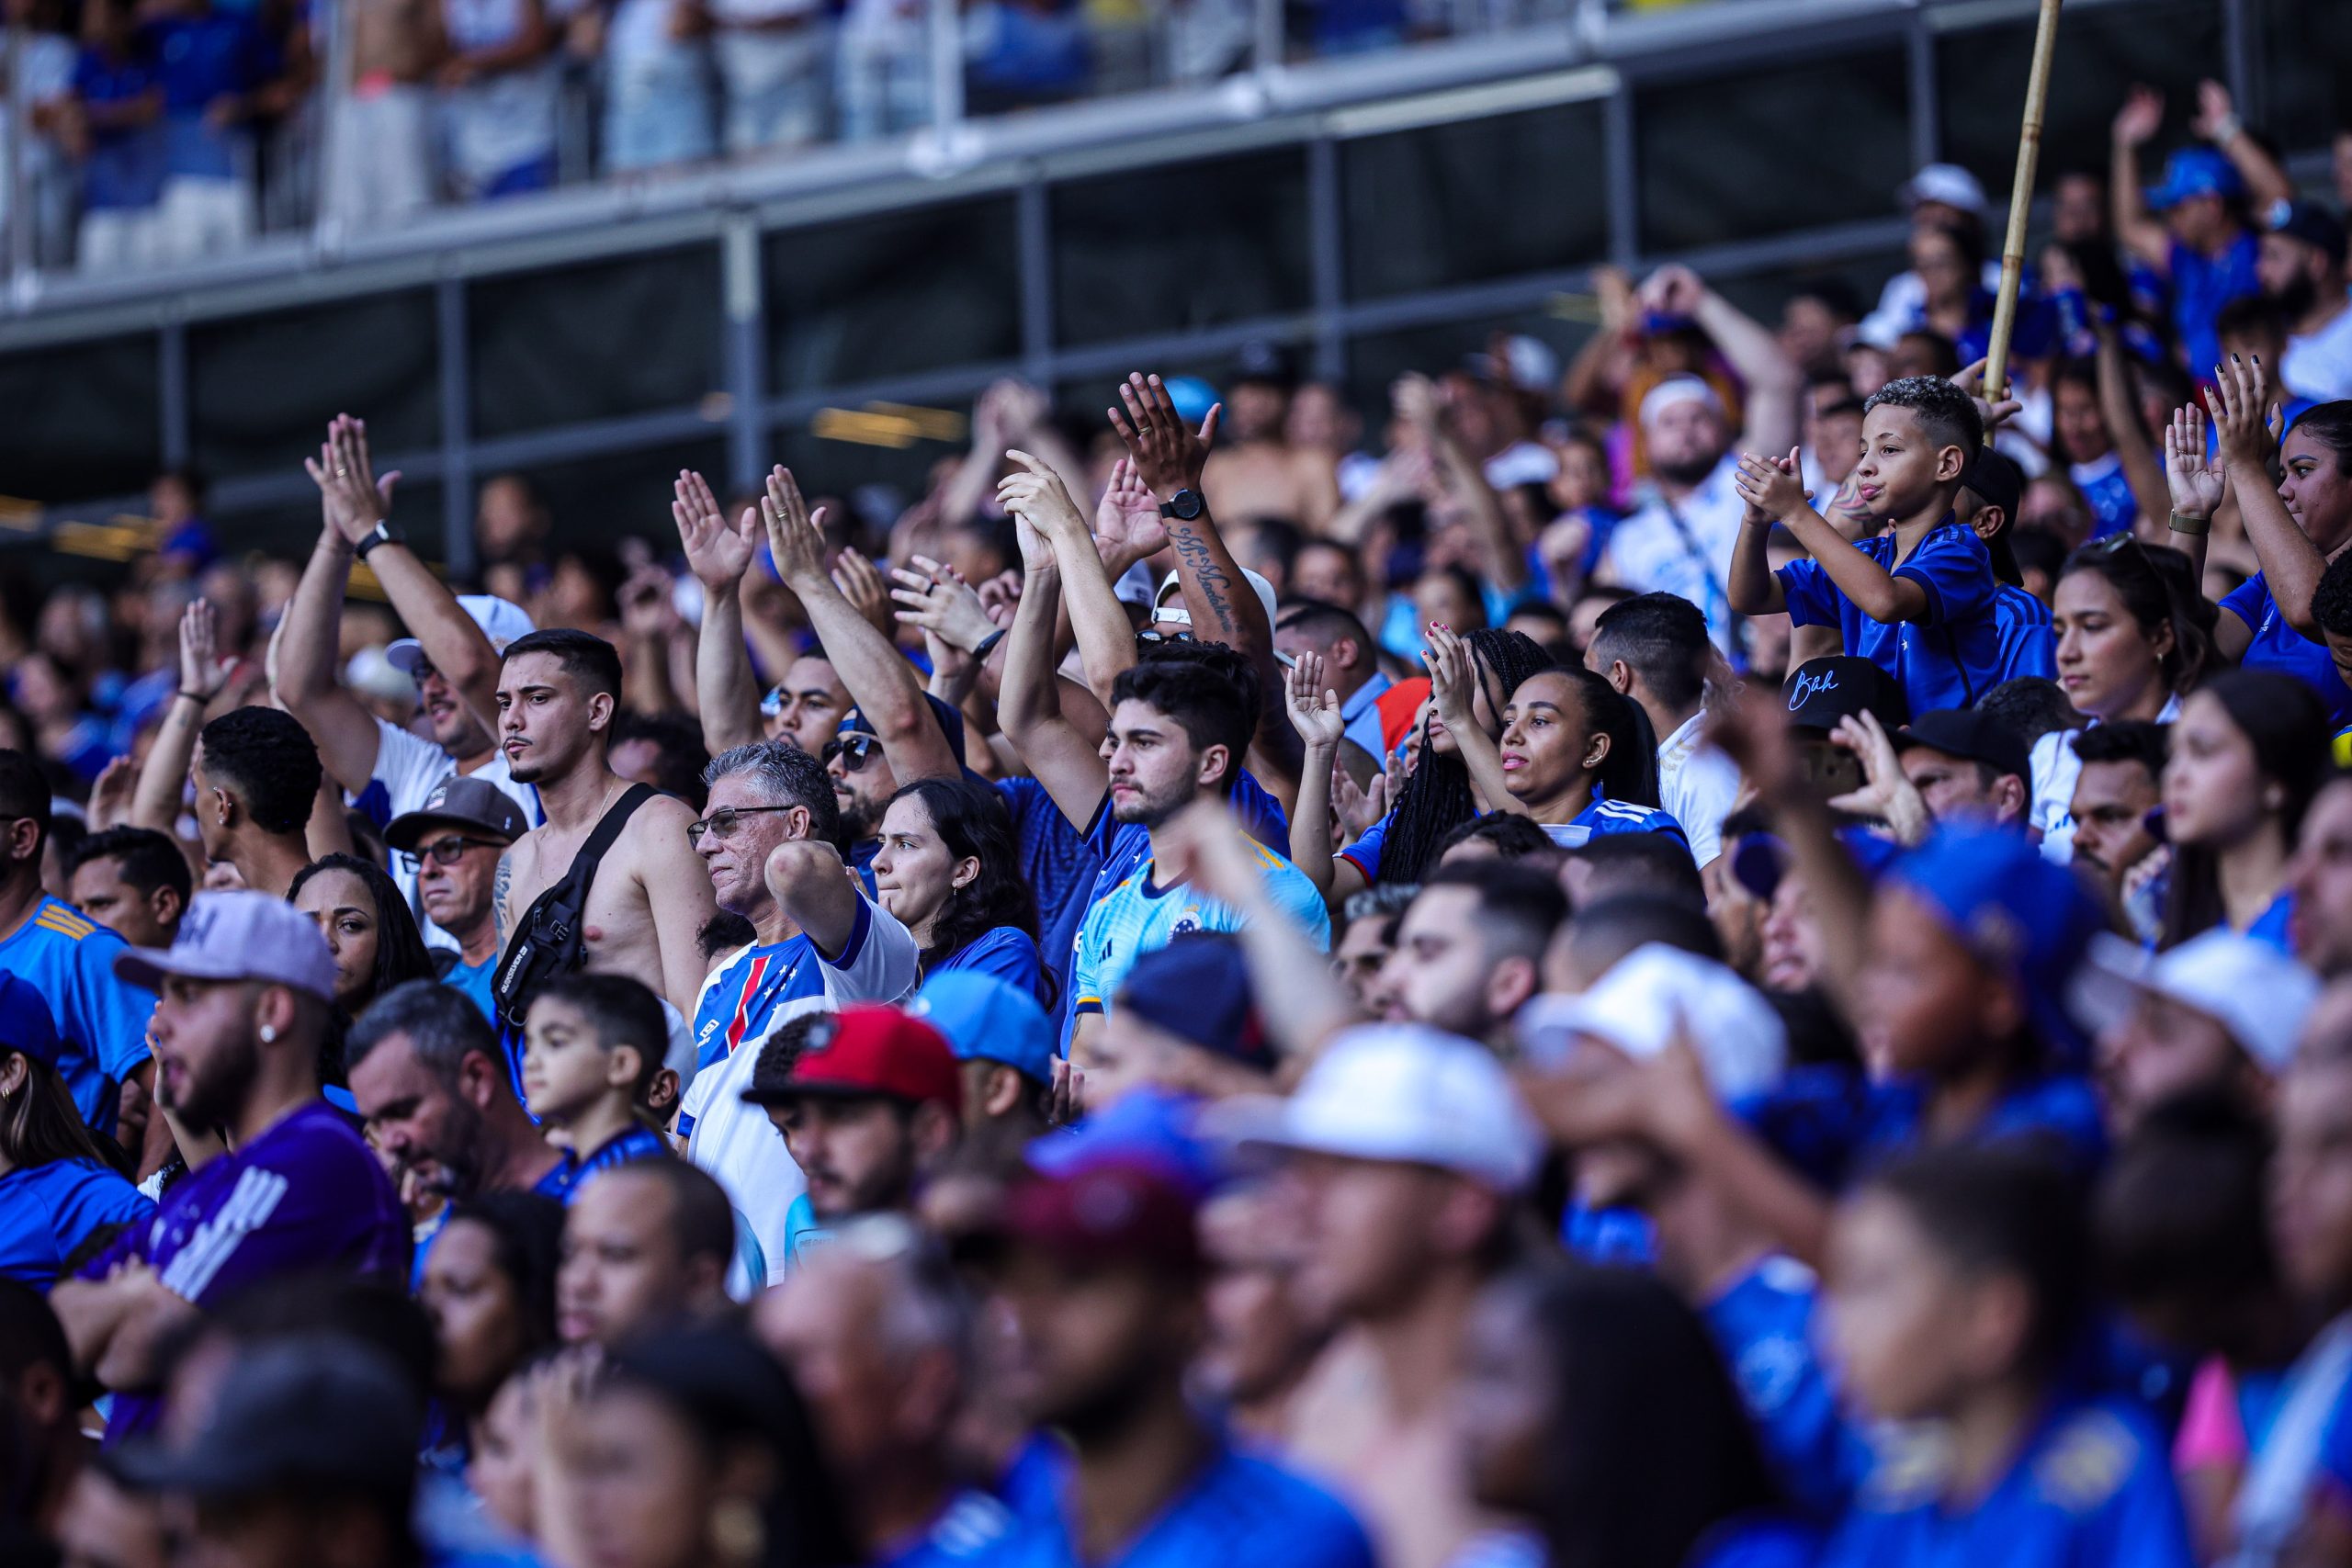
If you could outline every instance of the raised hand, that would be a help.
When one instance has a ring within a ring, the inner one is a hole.
[[[89,828],[95,832],[127,824],[139,777],[139,767],[129,755],[111,757],[93,784],[86,813]],[[125,1089],[134,1087],[127,1082]]]
[[[673,485],[673,514],[689,569],[706,590],[717,593],[739,585],[754,558],[762,535],[760,510],[756,507],[747,508],[736,525],[729,526],[711,489],[700,473],[682,469]]]
[[[902,607],[896,611],[897,621],[916,626],[951,647],[969,652],[996,629],[978,594],[954,570],[922,556],[911,557],[912,570],[899,568],[891,574],[899,586],[891,590],[890,598]]]
[[[1221,421],[1222,403],[1212,406],[1196,434],[1177,413],[1160,377],[1132,374],[1118,390],[1124,407],[1108,410],[1110,421],[1125,446],[1142,481],[1163,499],[1185,489],[1198,490],[1201,474]]]
[[[2198,107],[2190,127],[2192,133],[2201,140],[2220,143],[2240,127],[2229,89],[2217,80],[2207,78],[2199,83],[2198,90]]]
[[[331,422],[318,460],[305,459],[305,468],[321,491],[325,523],[347,544],[356,545],[371,534],[389,513],[391,485],[399,475],[388,474],[379,485],[374,475],[364,422],[340,414]]]
[[[1897,754],[1882,725],[1868,712],[1843,716],[1829,737],[1831,743],[1858,756],[1866,782],[1862,788],[1833,797],[1827,804],[1832,808],[1884,821],[1903,843],[1914,843],[1924,838],[1931,818],[1925,802],[1904,772]]]
[[[1342,832],[1339,841],[1342,845],[1355,842],[1388,812],[1386,773],[1375,773],[1368,789],[1359,789],[1351,774],[1340,763],[1335,751],[1333,759],[1331,802]]]
[[[2221,454],[2228,467],[2263,467],[2270,456],[2270,433],[2267,422],[2269,382],[2257,355],[2244,360],[2234,356],[2214,367],[2214,385],[2205,391],[2205,402],[2219,433]]]
[[[882,577],[872,562],[855,548],[845,548],[836,557],[830,579],[850,604],[887,638],[893,638],[896,631],[896,621]]]
[[[1326,688],[1324,661],[1318,654],[1301,654],[1295,663],[1283,671],[1283,687],[1286,708],[1291,721],[1308,750],[1336,752],[1346,729],[1337,690]]]
[[[2205,413],[2192,404],[2177,408],[2164,434],[2165,472],[2173,512],[2187,517],[2211,518],[2226,491],[2226,470],[2219,452],[2209,460]]]
[[[1396,414],[1423,432],[1434,429],[1441,420],[1443,410],[1442,399],[1438,388],[1429,378],[1417,372],[1408,372],[1392,383],[1391,402]]]
[[[830,581],[827,545],[821,529],[825,513],[821,507],[812,515],[790,470],[778,464],[769,475],[760,507],[778,575],[793,587]]]
[[[1464,638],[1448,627],[1433,622],[1428,628],[1429,644],[1422,660],[1431,680],[1431,693],[1437,717],[1458,737],[1476,726],[1473,709],[1476,676],[1475,658]]]
[[[2114,140],[2124,146],[2137,147],[2151,140],[2161,128],[2165,106],[2164,96],[2147,85],[2135,85],[2114,118],[2111,129]]]
[[[1705,284],[1693,270],[1680,264],[1669,264],[1657,269],[1643,284],[1639,291],[1639,301],[1645,310],[1663,314],[1688,318],[1696,316],[1705,294]]]
[[[1008,513],[1022,515],[1048,536],[1085,534],[1083,516],[1060,477],[1045,461],[1015,448],[1005,454],[1020,469],[1000,481],[996,499]]]
[[[624,633],[633,638],[650,642],[666,637],[681,625],[672,591],[672,578],[659,566],[649,561],[639,566],[622,585],[617,594]]]
[[[2006,395],[2011,389],[2007,384],[2000,389],[2005,395],[1998,402],[1988,399],[1981,384],[1987,367],[1987,359],[1980,358],[1963,368],[1951,378],[1952,384],[1968,393],[1976,405],[1985,431],[1988,434],[1996,428],[2022,411],[2022,401]]]
[[[1130,459],[1122,456],[1114,464],[1109,484],[1096,510],[1093,531],[1107,564],[1114,550],[1129,560],[1145,559],[1168,547],[1169,540],[1157,498],[1140,478]]]
[[[215,610],[209,601],[199,597],[187,604],[179,624],[179,690],[208,705],[217,698],[227,684],[237,661],[216,655],[217,623]]]
[[[1806,506],[1808,498],[1798,471],[1798,454],[1793,448],[1786,460],[1743,453],[1736,468],[1735,486],[1749,508],[1748,516],[1760,519],[1766,517],[1785,523]]]

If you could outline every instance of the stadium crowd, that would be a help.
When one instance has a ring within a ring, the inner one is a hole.
[[[1406,1568],[2352,1563],[2352,317],[2341,217],[2297,194],[2212,88],[2192,148],[2142,190],[2149,96],[2117,118],[2111,182],[2065,175],[2010,384],[1983,385],[1984,199],[1962,171],[1931,165],[1912,183],[1912,265],[1866,314],[1825,286],[1759,323],[1684,267],[1601,283],[1605,327],[1568,366],[1514,338],[1398,382],[1374,446],[1340,396],[1255,349],[1223,387],[1135,375],[1101,415],[1000,383],[918,504],[871,536],[787,469],[726,502],[696,473],[611,558],[506,478],[481,493],[479,583],[447,584],[420,554],[361,419],[334,417],[309,468],[322,523],[305,562],[228,556],[190,475],[157,479],[163,542],[110,592],[62,587],[0,626],[0,1534],[12,1562],[283,1568],[1284,1564]]]

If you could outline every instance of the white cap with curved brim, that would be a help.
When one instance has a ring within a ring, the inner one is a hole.
[[[287,986],[331,1003],[334,994],[336,968],[316,922],[284,899],[250,890],[200,892],[192,898],[168,950],[133,948],[117,954],[112,966],[118,978],[158,991],[167,976],[211,982],[245,980]]]
[[[2242,1050],[2268,1075],[2280,1075],[2291,1062],[2305,1018],[2320,994],[2321,983],[2313,972],[2265,942],[2218,927],[2160,954],[2152,954],[2130,941],[2105,931],[2095,937],[2067,997],[2076,1018],[2093,1032],[2103,1032],[2122,1021],[2143,995],[2154,993],[2208,1016],[2224,1027]]]
[[[485,635],[495,651],[503,652],[506,646],[537,629],[531,615],[520,606],[493,594],[458,595],[458,602]],[[418,665],[426,661],[419,640],[404,637],[387,645],[384,657],[390,665],[413,678]]]
[[[1170,595],[1176,592],[1180,583],[1180,575],[1170,570],[1161,581],[1154,597],[1153,620],[1189,626],[1193,623],[1188,611],[1182,603],[1170,604]],[[1269,579],[1245,567],[1243,573],[1263,607],[1271,628],[1275,617],[1277,600],[1276,592]]]

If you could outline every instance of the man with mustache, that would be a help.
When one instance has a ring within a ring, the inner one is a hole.
[[[156,1101],[187,1128],[219,1133],[229,1146],[168,1190],[152,1224],[132,1227],[51,1297],[73,1345],[76,1368],[117,1393],[106,1437],[110,1446],[154,1428],[161,1414],[159,1348],[207,1306],[271,1280],[331,1270],[402,1281],[410,1252],[409,1225],[390,1181],[359,1134],[321,1097],[318,1062],[329,1027],[335,971],[324,941],[309,917],[266,893],[236,891],[197,895],[169,951],[129,950],[114,961],[122,978],[161,991],[152,1028],[157,1066]]]

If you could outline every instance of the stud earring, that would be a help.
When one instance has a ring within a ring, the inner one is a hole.
[[[263,1024],[259,1030],[259,1039],[264,1044],[273,1043],[277,1037],[277,1032],[274,1025]]]

